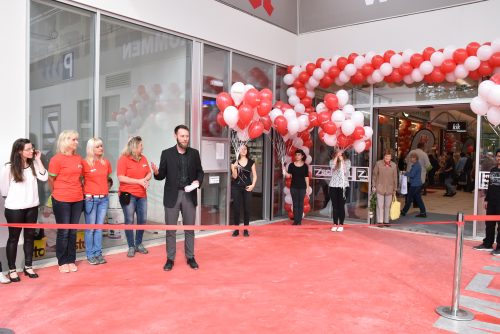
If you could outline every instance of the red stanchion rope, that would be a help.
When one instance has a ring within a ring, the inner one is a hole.
[[[465,215],[464,218],[465,221],[500,221],[500,215]]]

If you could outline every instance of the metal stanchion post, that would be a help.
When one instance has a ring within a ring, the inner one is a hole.
[[[463,245],[464,233],[464,214],[460,211],[457,216],[457,232],[455,252],[454,274],[452,298],[452,307],[442,306],[436,308],[437,313],[442,316],[453,320],[466,321],[473,320],[474,316],[470,311],[459,309],[460,293],[460,289],[462,266]]]

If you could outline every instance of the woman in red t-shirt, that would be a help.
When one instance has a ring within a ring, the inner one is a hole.
[[[81,157],[77,154],[78,140],[79,134],[73,130],[65,130],[59,136],[57,142],[57,154],[50,160],[49,167],[49,186],[52,192],[52,200],[55,219],[57,224],[75,224],[79,223],[83,207],[83,192],[81,180],[83,167]],[[58,229],[56,241],[56,256],[58,260],[59,267],[59,271],[63,273],[76,272],[77,268],[75,263],[76,259],[76,229]]]
[[[108,180],[112,171],[111,164],[103,155],[104,152],[102,139],[98,138],[90,138],[87,143],[86,150],[87,154],[86,159],[82,161],[83,165],[84,187],[84,191],[85,197],[84,201],[85,213],[85,220],[86,224],[103,224],[105,219],[109,203],[108,195],[109,191],[108,184]],[[87,259],[90,265],[106,264],[106,261],[102,255],[102,229],[85,229],[85,242]]]
[[[120,203],[124,214],[125,224],[133,224],[134,212],[137,217],[137,224],[141,225],[146,223],[147,211],[147,198],[146,191],[149,185],[149,181],[152,176],[148,161],[144,155],[142,155],[143,149],[142,137],[136,136],[130,138],[122,152],[117,164],[117,176],[120,183],[119,192]],[[128,249],[127,257],[133,257],[137,251],[143,254],[148,254],[147,249],[143,246],[142,241],[144,230],[137,230],[134,238],[134,230],[126,230],[125,232],[129,249]]]

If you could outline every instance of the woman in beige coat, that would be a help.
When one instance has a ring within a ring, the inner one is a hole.
[[[373,172],[372,179],[372,191],[377,193],[377,223],[382,224],[389,224],[389,219],[390,209],[392,198],[396,193],[398,183],[397,178],[398,173],[397,166],[394,162],[391,161],[392,157],[391,150],[384,151],[384,158],[376,162]]]

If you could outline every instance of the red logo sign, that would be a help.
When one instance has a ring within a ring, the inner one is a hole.
[[[268,14],[270,16],[272,15],[274,8],[272,5],[272,0],[249,0],[250,3],[253,7],[255,9],[260,8],[258,7],[263,6],[265,10]]]

